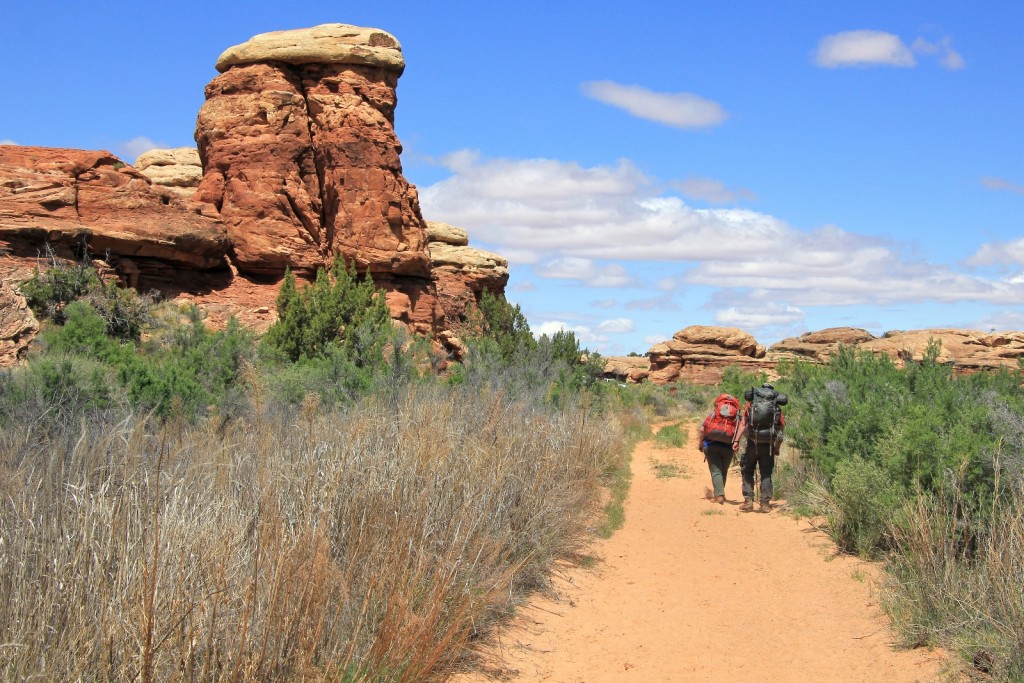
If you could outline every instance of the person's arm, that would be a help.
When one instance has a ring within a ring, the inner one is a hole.
[[[747,424],[747,411],[743,411],[742,417],[733,437],[732,445],[732,449],[735,453],[739,448],[739,444]]]

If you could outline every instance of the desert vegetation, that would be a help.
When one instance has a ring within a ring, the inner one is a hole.
[[[341,262],[305,287],[288,278],[278,300],[279,322],[260,341],[234,323],[219,331],[208,330],[198,309],[155,303],[105,284],[86,269],[56,265],[28,283],[34,309],[49,320],[29,364],[0,374],[0,649],[0,675],[4,680],[189,681],[436,681],[464,663],[473,642],[529,592],[543,586],[553,562],[577,558],[589,536],[606,529],[628,483],[629,442],[648,433],[647,415],[671,407],[665,392],[648,387],[636,392],[597,380],[598,361],[568,333],[534,339],[518,309],[499,297],[486,297],[465,331],[469,354],[457,371],[440,377],[429,344],[394,331],[380,296]],[[77,290],[62,285],[74,276]]]
[[[846,551],[884,560],[887,570],[882,596],[902,642],[907,646],[940,645],[960,654],[968,666],[997,680],[1014,681],[1024,677],[1024,451],[1024,394],[1021,371],[955,376],[951,366],[937,362],[939,347],[934,344],[922,360],[898,369],[889,358],[844,349],[823,366],[796,364],[786,368],[777,386],[790,394],[788,446],[799,454],[783,471],[787,496],[799,508],[822,517],[838,545]]]

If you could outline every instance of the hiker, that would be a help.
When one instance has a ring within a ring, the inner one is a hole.
[[[729,467],[732,461],[734,451],[738,448],[740,412],[740,404],[736,398],[728,394],[721,394],[715,400],[711,412],[705,419],[700,427],[698,443],[708,465],[713,485],[714,502],[724,504],[725,500],[724,489]]]
[[[746,444],[740,463],[744,501],[740,509],[747,512],[753,509],[755,469],[760,469],[760,489],[759,512],[770,512],[770,502],[772,498],[772,474],[776,457],[781,446],[785,422],[781,408],[789,401],[786,395],[777,392],[771,384],[766,382],[761,387],[748,389],[743,395],[747,403],[738,432],[746,437]]]

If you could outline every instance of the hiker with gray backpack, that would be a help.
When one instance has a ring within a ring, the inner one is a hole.
[[[770,383],[765,383],[760,387],[748,389],[744,394],[744,399],[748,402],[740,425],[740,432],[746,436],[746,444],[740,463],[744,501],[740,509],[744,511],[753,511],[755,470],[760,470],[760,489],[759,512],[770,512],[770,502],[772,498],[772,475],[776,457],[781,446],[785,422],[781,407],[787,404],[789,397],[776,391]]]

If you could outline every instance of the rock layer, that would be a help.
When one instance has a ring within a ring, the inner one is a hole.
[[[939,344],[938,361],[949,364],[959,374],[1017,368],[1019,359],[1024,358],[1024,332],[985,333],[958,329],[932,329],[888,332],[879,338],[862,329],[844,327],[830,328],[782,340],[766,349],[750,335],[735,328],[691,326],[677,332],[671,340],[652,346],[648,353],[650,367],[647,373],[636,359],[610,358],[605,367],[605,376],[632,382],[648,380],[658,384],[686,381],[702,384],[720,383],[726,367],[735,366],[745,371],[762,372],[774,378],[779,364],[785,361],[826,362],[842,347],[889,356],[900,366],[920,361],[928,355],[931,344]]]
[[[765,347],[757,343],[756,339],[739,328],[707,326],[690,326],[675,333],[673,339],[653,346],[648,353],[650,364],[649,378],[651,382],[661,384],[679,381],[688,381],[703,384],[715,384],[720,380],[725,368],[733,364],[744,369],[753,369],[761,367],[765,353]]]
[[[509,277],[508,261],[497,254],[473,248],[468,246],[468,235],[465,230],[443,223],[427,222],[428,248],[431,260],[432,278],[435,284],[442,316],[448,327],[455,326],[465,318],[466,309],[470,302],[477,301],[484,290],[489,291],[493,294],[503,293]]]
[[[0,146],[0,246],[9,256],[37,257],[47,244],[63,255],[77,255],[84,247],[97,256],[109,253],[114,261],[124,262],[124,268],[134,273],[144,272],[154,286],[161,280],[174,280],[182,270],[227,269],[228,235],[218,217],[197,204],[159,194],[146,177],[108,152],[17,146]]]

